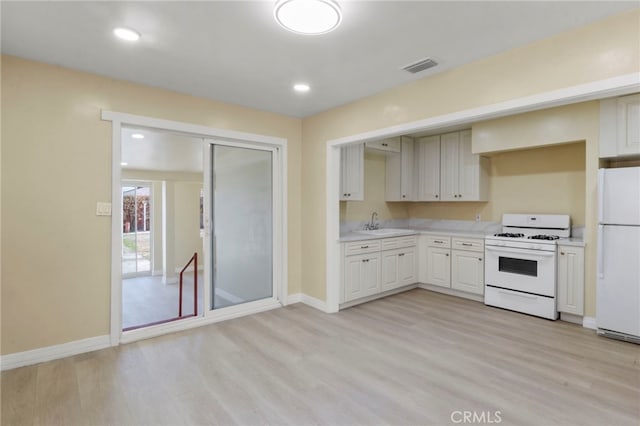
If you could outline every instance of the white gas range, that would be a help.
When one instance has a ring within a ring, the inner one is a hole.
[[[520,214],[503,214],[501,233],[485,237],[485,304],[555,320],[558,316],[556,305],[556,280],[557,243],[560,239],[570,237],[570,217],[565,215]]]

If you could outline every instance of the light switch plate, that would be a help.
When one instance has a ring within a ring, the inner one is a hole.
[[[96,211],[96,215],[99,216],[111,216],[112,212],[112,207],[111,203],[107,202],[98,202],[97,204]]]

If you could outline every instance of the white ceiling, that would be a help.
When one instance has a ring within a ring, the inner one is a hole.
[[[284,31],[273,19],[272,8],[275,1],[123,2],[116,1],[76,2],[15,2],[3,0],[1,6],[1,44],[3,53],[226,102],[298,117],[305,117],[373,94],[410,81],[421,78],[637,7],[639,1],[531,1],[470,1],[340,1],[344,21],[335,32],[318,36],[303,36]],[[125,43],[113,38],[112,29],[117,26],[129,26],[141,32],[143,38],[137,44]],[[399,68],[426,57],[433,57],[440,66],[415,75],[409,74]],[[291,88],[295,82],[308,82],[312,88],[307,94],[294,93]]]

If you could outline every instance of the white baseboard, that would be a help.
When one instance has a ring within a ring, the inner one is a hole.
[[[302,302],[302,293],[295,293],[297,294],[292,294],[287,296],[286,303],[286,305],[288,305]]]
[[[305,294],[302,294],[301,302],[307,305],[326,313],[328,312],[326,302]]]
[[[298,293],[287,296],[287,304],[302,303],[312,307],[326,313],[327,311],[327,307],[326,302],[305,294],[303,293]]]
[[[582,326],[585,328],[596,330],[597,328],[596,318],[594,317],[589,317],[585,316],[583,317]]]
[[[103,349],[111,346],[109,335],[103,335],[70,342],[62,344],[0,356],[0,366],[2,371],[39,363],[97,350]]]

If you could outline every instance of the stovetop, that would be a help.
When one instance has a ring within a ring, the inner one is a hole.
[[[493,235],[494,237],[511,238],[517,239],[518,238],[522,239],[523,238],[527,239],[540,240],[552,241],[557,240],[561,237],[557,235],[541,234],[530,235],[526,236],[522,233],[512,233],[507,232],[503,233],[497,233]]]

